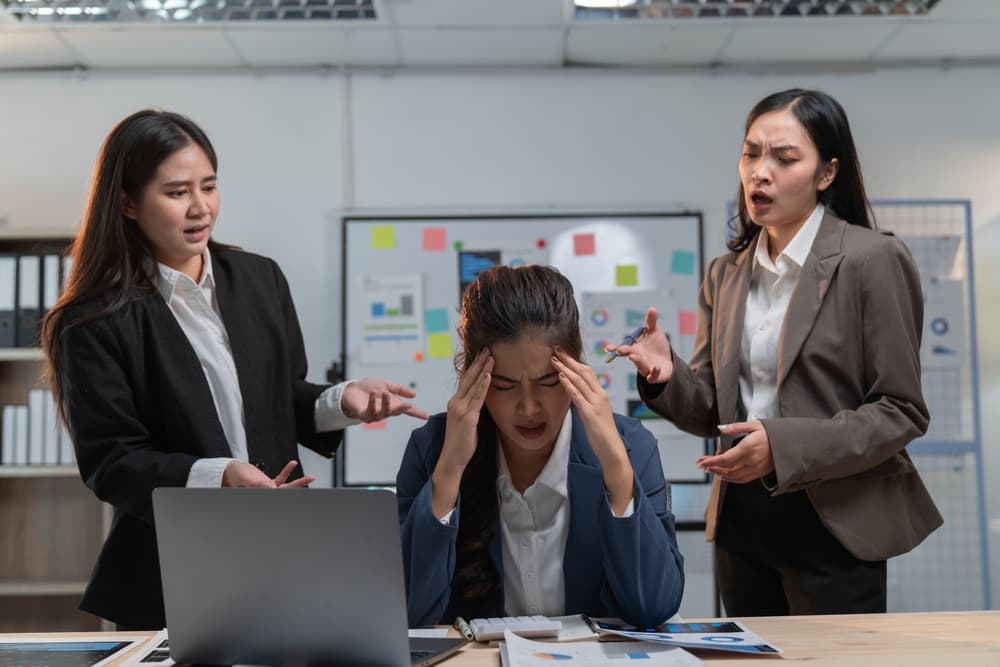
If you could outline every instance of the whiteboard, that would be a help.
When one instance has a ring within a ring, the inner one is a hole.
[[[581,317],[585,361],[596,369],[616,412],[642,417],[658,440],[666,477],[673,482],[706,482],[704,474],[695,468],[694,460],[706,451],[705,440],[681,432],[641,407],[635,388],[633,367],[624,359],[605,365],[602,347],[638,326],[647,306],[657,306],[662,324],[679,355],[688,359],[693,346],[697,315],[697,297],[703,271],[701,214],[687,212],[654,214],[461,217],[347,217],[342,220],[343,280],[343,367],[346,378],[386,377],[416,390],[415,404],[431,413],[444,411],[457,383],[453,357],[458,348],[457,329],[461,289],[482,270],[494,264],[546,264],[556,267],[573,282]],[[345,485],[392,485],[411,431],[422,422],[406,416],[347,429],[335,481]]]

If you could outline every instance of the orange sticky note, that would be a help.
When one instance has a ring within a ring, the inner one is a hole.
[[[423,251],[444,251],[446,247],[446,229],[439,227],[426,227],[423,230],[422,245]]]
[[[574,254],[578,256],[585,255],[595,255],[595,237],[593,233],[587,233],[585,234],[576,234],[573,236]]]
[[[679,331],[680,335],[696,335],[697,323],[696,313],[692,311],[681,311],[679,314]]]

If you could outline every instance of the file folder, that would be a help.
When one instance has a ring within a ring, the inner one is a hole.
[[[10,254],[0,254],[0,347],[14,347],[16,343],[16,307],[17,295],[16,288],[17,266],[17,256]]]
[[[18,262],[17,281],[18,285],[17,320],[17,347],[35,347],[39,345],[39,328],[41,281],[41,266],[40,257],[36,255],[19,255]]]

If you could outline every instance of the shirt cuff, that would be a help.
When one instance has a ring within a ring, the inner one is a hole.
[[[333,386],[324,391],[317,399],[315,403],[315,423],[317,432],[326,432],[336,430],[341,430],[349,426],[362,423],[361,420],[348,417],[344,414],[341,404],[343,392],[355,380],[349,380]]]
[[[186,485],[189,488],[220,488],[222,485],[223,474],[227,465],[237,459],[227,458],[203,458],[195,461],[190,470]]]
[[[613,517],[618,518],[628,518],[632,516],[634,512],[634,497],[630,500],[624,511],[621,516],[616,515],[613,509],[610,504],[610,500],[606,495],[606,501]]]
[[[452,518],[454,514],[457,507],[453,508],[442,517],[438,519],[441,524],[447,526],[452,525]]]

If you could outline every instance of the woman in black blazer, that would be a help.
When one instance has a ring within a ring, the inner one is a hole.
[[[114,505],[114,520],[80,607],[128,629],[158,629],[165,626],[151,499],[153,489],[162,486],[220,486],[301,487],[314,480],[297,469],[297,443],[329,457],[338,448],[345,425],[406,413],[424,419],[427,415],[407,402],[414,392],[389,381],[373,378],[331,386],[306,382],[306,351],[286,279],[272,260],[217,243],[211,237],[219,207],[216,154],[203,130],[178,113],[147,110],[126,117],[108,135],[99,154],[82,226],[70,251],[74,266],[61,298],[44,320],[42,335],[51,386],[73,439],[82,479],[100,499]]]

